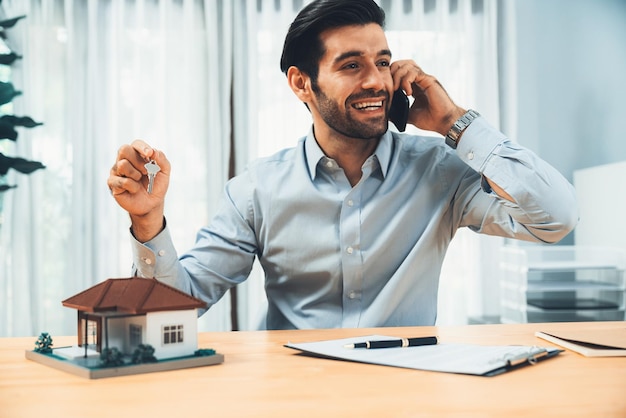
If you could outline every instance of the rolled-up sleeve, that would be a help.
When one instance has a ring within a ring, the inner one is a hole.
[[[510,224],[516,222],[524,226],[524,230],[518,231],[513,225],[514,237],[528,240],[527,232],[540,242],[553,243],[560,240],[573,230],[579,219],[578,207],[574,188],[556,169],[529,150],[511,141],[503,134],[491,126],[482,117],[475,120],[464,133],[457,149],[457,156],[483,177],[482,190],[497,200],[499,208],[503,210],[512,218],[503,222]],[[496,184],[513,198],[513,203],[498,196],[489,186],[485,178]],[[497,221],[491,226],[486,222],[480,232],[494,233],[488,229],[499,225]]]

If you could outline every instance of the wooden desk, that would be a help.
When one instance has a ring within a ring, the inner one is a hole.
[[[453,327],[436,327],[204,333],[200,335],[200,348],[210,347],[225,355],[225,364],[191,369],[94,380],[83,379],[25,359],[23,351],[32,349],[36,338],[0,338],[0,417],[172,417],[348,417],[483,417],[487,416],[508,417],[626,417],[626,358],[587,358],[569,351],[544,362],[491,378],[412,370],[306,357],[282,346],[288,341],[298,342],[366,335],[374,333],[397,336],[421,336],[437,334],[442,342],[493,344],[552,345],[533,336],[535,330],[589,326],[608,329],[626,326],[625,322],[500,325],[477,325]],[[73,344],[76,337],[56,337],[54,343],[56,347]]]

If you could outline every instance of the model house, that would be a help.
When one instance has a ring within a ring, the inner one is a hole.
[[[155,349],[154,355],[158,360],[190,355],[198,349],[197,330],[197,309],[207,307],[204,302],[172,287],[153,279],[134,277],[128,278],[109,279],[63,301],[63,305],[77,310],[78,346],[87,350],[100,353],[105,348],[116,348],[125,354],[131,354],[139,344],[150,345]]]

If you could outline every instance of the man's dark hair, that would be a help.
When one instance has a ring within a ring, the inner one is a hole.
[[[363,25],[375,23],[384,28],[385,18],[385,12],[372,0],[316,0],[302,9],[290,26],[284,44],[280,64],[281,71],[286,74],[289,67],[295,66],[308,75],[315,84],[318,74],[319,62],[325,51],[320,39],[320,34],[325,30],[352,25]]]

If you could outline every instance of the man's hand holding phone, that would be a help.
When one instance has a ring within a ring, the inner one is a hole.
[[[420,67],[412,60],[401,60],[391,63],[391,73],[394,80],[394,92],[404,91],[406,95],[413,96],[414,100],[408,112],[407,121],[420,129],[437,132],[444,136],[448,133],[453,123],[464,114],[465,110],[454,103],[443,87],[434,76],[424,73]],[[391,117],[392,116],[396,94],[390,111],[390,118],[396,127],[400,128]]]

